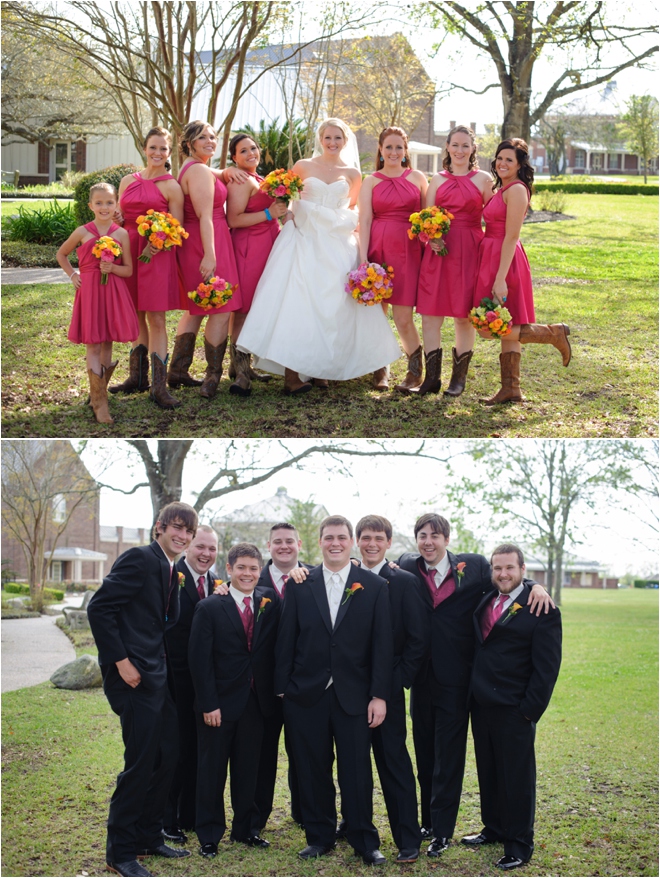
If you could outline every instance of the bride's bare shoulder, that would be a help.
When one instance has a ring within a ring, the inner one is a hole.
[[[348,166],[341,169],[343,175],[352,183],[357,179],[361,179],[362,177],[361,172],[357,168]]]
[[[314,169],[317,163],[312,159],[300,159],[293,165],[292,171],[297,174],[302,175],[309,172]]]

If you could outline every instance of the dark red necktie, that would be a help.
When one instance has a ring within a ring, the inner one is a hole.
[[[243,602],[245,605],[245,609],[241,615],[244,629],[246,634],[248,649],[251,650],[252,640],[254,625],[254,615],[251,606],[251,598],[247,596],[243,598]]]
[[[286,584],[289,578],[289,574],[285,574],[282,576],[281,589],[281,597],[284,598],[286,586]]]
[[[492,603],[488,605],[483,612],[481,626],[483,639],[485,640],[494,626],[501,616],[503,611],[507,596],[498,594],[494,598]],[[500,600],[496,607],[495,605],[498,600]]]
[[[200,599],[204,599],[206,597],[205,584],[205,576],[200,576],[198,580],[197,591],[199,595]]]

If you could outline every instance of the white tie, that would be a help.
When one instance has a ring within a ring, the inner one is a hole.
[[[339,607],[342,594],[341,580],[338,573],[333,573],[330,580],[329,587],[330,598],[329,601],[329,606],[332,625],[334,626]]]

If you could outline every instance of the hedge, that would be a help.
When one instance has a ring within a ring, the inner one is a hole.
[[[73,200],[73,190],[63,187],[55,185],[42,185],[40,186],[34,186],[24,189],[11,187],[1,189],[0,194],[1,198],[25,200],[30,199],[50,199],[55,198],[59,200]]]
[[[92,185],[99,182],[107,182],[113,185],[117,191],[123,177],[138,170],[134,164],[121,164],[90,173],[84,176],[75,188],[74,193],[76,218],[79,225],[83,225],[92,221],[95,217],[88,206],[89,200],[89,192]]]
[[[2,240],[2,263],[4,267],[47,268],[60,268],[56,258],[58,247],[54,245],[44,245],[19,241],[12,241]],[[78,267],[77,251],[73,251],[68,257],[73,267]]]
[[[4,591],[11,594],[30,595],[30,590],[29,585],[24,583],[10,583],[5,583]],[[64,600],[64,591],[59,589],[44,587],[43,592],[43,597],[58,602]]]
[[[629,195],[659,195],[659,184],[636,184],[588,182],[551,182],[534,182],[534,191],[561,191],[571,193]]]

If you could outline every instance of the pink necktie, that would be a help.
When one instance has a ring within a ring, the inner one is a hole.
[[[281,597],[284,598],[286,584],[289,578],[289,574],[285,574],[282,576],[281,589]]]
[[[482,619],[482,631],[483,639],[485,640],[496,623],[501,617],[506,599],[506,595],[497,594],[490,605],[485,608]]]
[[[242,614],[242,620],[246,635],[247,641],[248,649],[251,650],[254,622],[254,615],[252,610],[249,596],[243,597],[243,602],[245,606],[245,609]]]
[[[205,576],[200,576],[198,580],[197,590],[199,595],[200,599],[204,599],[206,597],[205,584]]]

